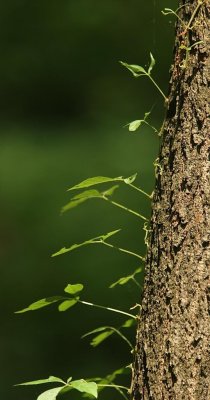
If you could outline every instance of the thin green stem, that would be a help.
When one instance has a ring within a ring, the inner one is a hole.
[[[127,337],[122,334],[119,330],[113,327],[109,327],[117,334],[128,344],[131,349],[133,349],[133,345],[131,343],[127,338]]]
[[[203,3],[203,1],[201,0],[199,0],[197,5],[193,13],[192,14],[190,19],[187,25],[185,31],[187,32],[190,28],[191,30],[191,25],[194,19],[196,14],[200,7]]]
[[[136,319],[136,317],[134,315],[121,310],[116,309],[104,306],[95,304],[93,303],[80,300],[78,300],[78,303],[80,303],[91,306],[98,308],[107,310],[112,311],[116,313],[122,314],[130,317],[134,319]]]
[[[166,102],[168,101],[167,97],[165,95],[158,85],[155,81],[150,74],[147,74],[147,75],[152,82],[161,94]]]
[[[101,241],[95,242],[97,243],[101,243],[109,247],[116,249],[120,251],[134,256],[138,258],[142,261],[145,261],[145,258],[136,253],[133,252],[126,249],[115,246],[105,241],[99,240]]]
[[[135,278],[136,277],[132,276],[132,279],[135,284],[140,288],[142,289],[142,287],[141,286]]]
[[[97,384],[98,387],[105,387],[118,388],[128,391],[129,389],[130,388],[121,385],[109,384]]]
[[[108,387],[116,389],[122,396],[124,399],[128,400],[127,396],[124,394],[122,390],[126,390],[128,392],[129,390],[130,389],[124,386],[111,384],[99,384],[96,386],[101,387]]]
[[[134,185],[130,183],[125,184],[131,187],[140,192],[150,199],[151,199],[151,196],[143,190],[142,189],[137,187]]]
[[[146,124],[151,128],[152,128],[153,131],[157,134],[159,134],[158,130],[152,125],[145,120],[144,123]]]
[[[142,215],[133,210],[126,207],[121,204],[116,202],[112,200],[111,200],[105,196],[103,196],[104,199],[114,205],[132,214],[137,216],[145,221],[148,221],[148,219]]]

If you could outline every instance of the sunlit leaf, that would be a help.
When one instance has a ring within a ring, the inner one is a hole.
[[[154,67],[156,62],[151,52],[150,53],[150,64],[148,70],[148,74],[150,75],[152,70]]]
[[[137,130],[142,124],[143,122],[144,124],[144,120],[135,120],[128,124],[129,128],[128,128],[130,132],[133,132]]]
[[[49,376],[48,378],[44,379],[37,380],[33,381],[26,382],[15,385],[16,386],[20,386],[35,385],[51,383],[55,382],[59,382],[63,383],[65,382],[61,379],[57,377],[53,376]]]
[[[109,189],[103,192],[103,196],[104,194],[107,198],[107,196],[112,196],[114,192],[119,186],[120,185],[117,185],[113,186]]]
[[[51,305],[53,303],[57,302],[64,299],[64,297],[60,296],[52,296],[54,297],[50,297],[39,300],[33,303],[26,308],[22,309],[22,310],[14,312],[17,314],[20,313],[29,312],[27,311],[32,311]]]
[[[91,343],[90,341],[91,346],[95,347],[102,343],[105,340],[115,332],[112,330],[108,330],[106,331],[101,333],[92,339]]]
[[[96,176],[96,177],[89,178],[72,187],[68,189],[69,191],[72,190],[86,188],[95,185],[108,182],[113,182],[119,180],[121,180],[122,177],[113,178],[100,176]]]
[[[58,394],[60,393],[63,388],[64,387],[59,387],[55,388],[48,390],[44,392],[40,395],[38,396],[37,400],[56,400]]]
[[[95,347],[97,346],[105,340],[111,335],[115,332],[114,331],[111,327],[107,326],[103,326],[95,329],[89,332],[82,336],[82,338],[86,337],[95,333],[101,332],[103,332],[93,338],[90,344],[91,344],[91,346]]]
[[[78,283],[79,284],[69,284],[65,287],[64,291],[69,294],[74,295],[77,293],[82,291],[84,287],[82,284]]]
[[[130,276],[122,277],[118,280],[109,286],[109,288],[113,288],[118,285],[123,285],[125,284],[132,279],[132,275],[128,275]]]
[[[142,272],[142,267],[140,267],[135,270],[133,275],[137,275],[135,274]]]
[[[79,244],[74,244],[68,248],[64,247],[57,252],[53,254],[52,253],[52,258],[53,257],[64,254],[65,253],[72,251],[78,248],[86,245],[93,244],[97,243],[101,241],[105,241],[108,238],[119,232],[122,229],[117,229],[119,230],[112,231],[104,235],[101,235],[97,237],[93,238]]]
[[[131,65],[124,62],[120,61],[121,65],[122,65],[128,69],[133,75],[134,77],[138,77],[142,75],[147,75],[147,74],[146,70],[142,67],[137,65]]]
[[[100,327],[88,332],[81,337],[84,338],[95,333],[101,332],[108,329],[110,327],[106,326],[102,326],[104,327]]]
[[[128,319],[128,321],[127,319],[121,327],[124,328],[129,328],[137,323],[136,322],[134,319]]]
[[[62,213],[63,213],[71,209],[76,207],[80,204],[86,201],[87,200],[89,199],[87,198],[80,198],[82,199],[74,200],[73,202],[73,200],[69,202],[64,206],[62,207],[61,212]]]
[[[146,120],[151,113],[151,111],[147,112],[145,112],[144,117],[144,122]]]
[[[115,230],[108,233],[104,235],[102,235],[98,238],[100,238],[104,241],[110,237],[118,233],[121,229],[117,229],[119,230]]]
[[[77,299],[72,299],[63,301],[61,304],[59,304],[58,310],[61,312],[63,312],[72,307],[78,302],[79,298]]]
[[[124,179],[124,181],[126,184],[130,184],[134,182],[137,176],[137,173],[133,174],[133,175],[129,177]]]
[[[87,199],[97,197],[102,197],[101,191],[100,193],[99,191],[95,189],[91,189],[89,190],[88,190],[76,195],[72,198],[72,200],[83,199]]]
[[[97,384],[94,382],[88,382],[82,379],[78,380],[72,381],[70,383],[71,387],[72,387],[77,390],[83,393],[86,393],[91,395],[96,398],[98,397],[98,395]]]

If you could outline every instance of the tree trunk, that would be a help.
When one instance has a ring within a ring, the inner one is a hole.
[[[132,395],[134,400],[210,400],[210,391],[208,387],[210,379],[210,327],[208,303],[209,299],[207,291],[209,286],[210,242],[210,220],[209,203],[210,197],[209,164],[210,138],[208,130],[208,87],[210,63],[209,50],[209,0],[181,0],[178,15],[174,55],[174,63],[172,67],[166,117],[157,169],[156,185],[153,201],[151,223],[151,234],[147,257],[143,298],[138,331],[132,384]]]

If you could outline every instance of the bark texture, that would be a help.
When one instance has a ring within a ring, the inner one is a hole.
[[[158,164],[155,190],[152,207],[151,234],[147,257],[143,298],[137,340],[132,385],[132,398],[136,400],[210,400],[210,328],[209,311],[210,240],[210,182],[209,178],[210,142],[208,100],[210,96],[208,87],[210,67],[209,46],[210,25],[209,18],[209,0],[181,0],[178,14],[182,21],[177,21],[174,55],[174,62],[171,73],[167,112]]]

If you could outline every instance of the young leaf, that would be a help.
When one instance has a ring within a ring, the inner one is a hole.
[[[62,312],[63,312],[72,307],[78,302],[79,298],[78,299],[74,298],[75,299],[66,300],[61,303],[58,308],[59,311]]]
[[[114,235],[120,231],[122,229],[117,229],[119,230],[112,231],[104,235],[100,235],[102,236],[98,237],[104,241],[110,237]]]
[[[44,379],[37,380],[33,381],[26,382],[15,385],[16,386],[20,386],[35,385],[51,383],[56,382],[66,383],[63,380],[57,377],[53,376],[49,376],[48,378]]]
[[[110,285],[109,288],[113,288],[118,285],[123,285],[127,283],[128,281],[132,279],[132,275],[128,275],[130,276],[122,277],[118,280]]]
[[[83,285],[79,283],[80,284],[69,284],[65,287],[64,291],[69,294],[74,295],[77,293],[82,291],[84,287]]]
[[[91,346],[96,347],[100,344],[115,332],[112,330],[108,330],[106,331],[101,333],[93,338],[91,342],[90,341]]]
[[[76,207],[80,204],[86,201],[88,199],[86,198],[80,198],[82,199],[74,200],[73,202],[73,200],[68,203],[64,206],[62,207],[61,212],[62,213],[63,213],[71,209]]]
[[[88,200],[88,199],[97,198],[102,198],[103,200],[104,195],[107,196],[111,196],[117,188],[118,186],[117,184],[109,189],[103,192],[99,192],[98,190],[93,190],[95,189],[85,191],[75,196],[71,199],[69,203],[68,203],[61,209],[61,213],[63,213],[71,209]]]
[[[150,75],[152,70],[155,65],[156,62],[151,52],[150,53],[150,65],[148,69],[148,74]]]
[[[121,61],[119,62],[125,67],[132,73],[134,77],[138,77],[143,75],[147,75],[147,74],[146,70],[142,67],[137,65],[131,65]]]
[[[67,190],[69,191],[77,189],[81,189],[85,188],[99,184],[109,182],[113,182],[119,180],[121,180],[122,177],[113,178],[100,176],[95,177],[89,178],[70,188]]]
[[[128,319],[128,321],[127,319],[121,327],[124,328],[129,328],[135,324],[135,320],[133,319]]]
[[[144,120],[143,119],[141,120],[135,120],[128,124],[128,127],[130,128],[128,128],[130,132],[133,132],[137,130],[142,124],[143,122],[144,124]]]
[[[17,314],[26,312],[31,311],[33,311],[47,306],[51,304],[59,301],[64,299],[64,297],[60,296],[52,296],[54,297],[45,298],[37,301],[33,303],[26,308],[15,312]]]
[[[110,329],[112,328],[108,326],[103,326],[105,327],[100,327],[93,330],[83,335],[82,338],[86,337],[95,333],[101,332],[103,332],[93,338],[90,344],[91,344],[91,346],[95,347],[99,345],[101,343],[111,335],[114,333],[114,330]]]
[[[147,112],[145,112],[144,117],[144,122],[146,120],[151,113],[151,111]]]
[[[78,248],[89,244],[93,244],[97,243],[101,241],[105,241],[106,239],[120,231],[120,229],[113,231],[108,233],[104,235],[99,236],[86,241],[79,244],[75,244],[73,245],[68,248],[64,247],[57,252],[53,254],[52,253],[52,257],[54,257],[68,252],[73,251],[73,250]]]
[[[103,195],[107,197],[108,196],[112,196],[112,195],[114,192],[119,186],[120,185],[115,185],[113,186],[109,189],[101,193],[103,194]]]
[[[88,332],[82,336],[82,338],[86,337],[92,334],[104,331],[110,328],[108,327],[110,326],[102,326],[104,327],[100,327]]]
[[[137,176],[137,173],[133,174],[133,175],[129,177],[124,179],[124,181],[126,184],[130,184],[134,182]]]
[[[97,384],[94,382],[88,382],[82,379],[78,380],[72,381],[70,383],[71,387],[72,387],[77,390],[83,393],[86,393],[91,395],[96,398],[98,397],[98,395]]]
[[[56,400],[58,394],[60,393],[64,386],[62,386],[60,387],[54,388],[46,391],[42,393],[42,394],[38,396],[37,400]]]

